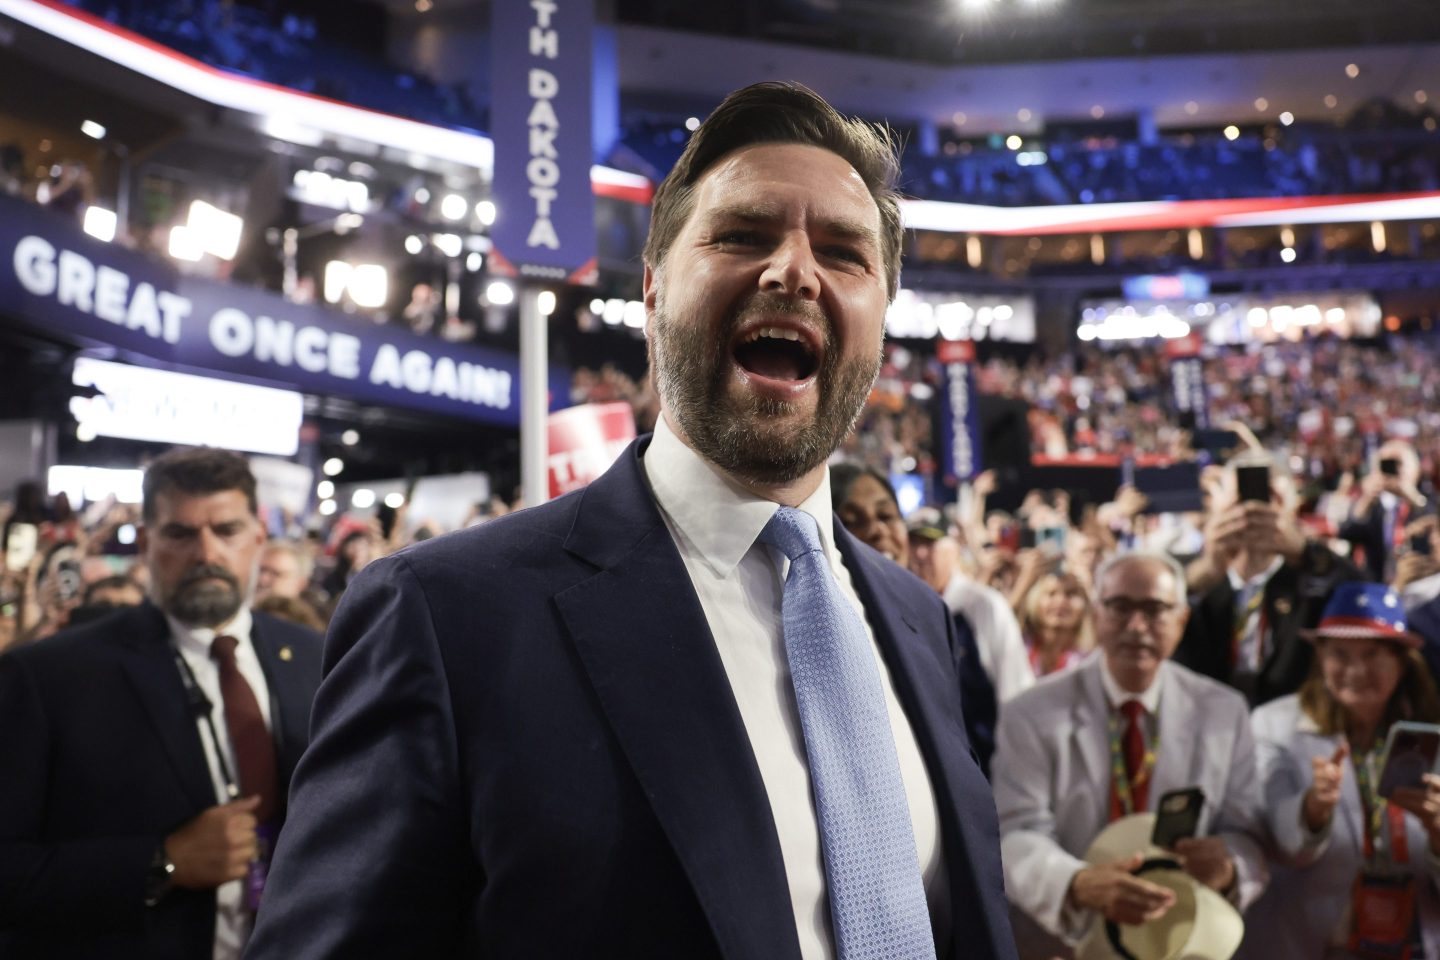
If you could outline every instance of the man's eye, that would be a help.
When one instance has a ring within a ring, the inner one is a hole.
[[[734,230],[721,233],[715,239],[718,244],[753,245],[760,243],[760,235],[753,231]]]
[[[831,257],[853,263],[863,265],[867,263],[866,257],[859,251],[853,248],[841,246],[834,246],[825,248],[824,252]]]

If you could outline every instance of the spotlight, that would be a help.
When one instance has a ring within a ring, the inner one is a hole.
[[[442,199],[440,211],[442,216],[448,220],[459,221],[465,217],[469,209],[469,205],[464,197],[458,194],[452,193],[447,195]]]
[[[319,511],[322,516],[330,516],[336,513],[337,507],[336,501],[332,499],[325,499],[319,505]]]
[[[344,431],[341,436],[342,443],[347,446],[354,446],[358,444],[360,440],[360,435],[357,430],[352,428]]]
[[[487,200],[482,200],[477,203],[475,208],[476,214],[481,223],[488,226],[493,224],[495,220],[497,212],[497,208],[493,201]]]
[[[117,214],[111,210],[96,206],[88,206],[85,211],[83,225],[84,232],[95,238],[105,242],[112,242],[115,236],[117,225]]]
[[[1237,140],[1240,135],[1240,131],[1238,127],[1232,124],[1225,127],[1223,133],[1226,139],[1232,141]]]
[[[106,127],[97,122],[87,119],[81,123],[81,130],[83,134],[97,140],[103,139],[106,135],[107,131]]]
[[[333,477],[341,473],[345,467],[344,463],[340,458],[332,457],[323,462],[322,471],[327,477]]]
[[[335,492],[335,486],[333,482],[329,480],[323,480],[318,483],[316,489],[316,495],[322,499],[329,499],[333,497]]]
[[[497,280],[490,283],[486,289],[486,298],[491,304],[502,306],[512,303],[515,298],[515,291],[510,285],[502,281]]]
[[[405,497],[403,493],[399,492],[391,492],[385,496],[383,503],[391,509],[398,509],[405,505]]]

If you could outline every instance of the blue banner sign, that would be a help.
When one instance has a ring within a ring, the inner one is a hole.
[[[980,424],[974,374],[975,348],[971,341],[941,341],[936,351],[945,371],[942,389],[941,446],[941,467],[944,475],[956,481],[969,481],[982,470]]]
[[[594,202],[590,179],[592,62],[595,0],[500,0],[491,5],[492,106],[490,131],[496,149],[492,192],[497,214],[491,232],[494,243],[492,269],[509,269],[522,276],[587,284],[596,281]]]
[[[381,326],[317,306],[293,304],[272,292],[185,276],[161,261],[88,237],[71,222],[23,201],[0,196],[0,308],[17,322],[86,345],[112,347],[134,359],[147,358],[165,364],[296,388],[305,392],[428,411],[514,427],[519,426],[519,358],[510,354],[418,336],[399,326]],[[552,408],[568,403],[568,372],[554,367],[550,372]]]
[[[1193,333],[1186,337],[1168,341],[1165,345],[1165,353],[1169,363],[1171,382],[1171,397],[1174,410],[1181,415],[1182,424],[1188,419],[1187,427],[1194,430],[1208,430],[1211,425],[1207,389],[1205,384],[1203,362],[1201,357],[1202,345],[1199,337]]]
[[[1124,278],[1121,283],[1125,299],[1149,301],[1180,300],[1198,300],[1206,298],[1210,292],[1209,277],[1188,272],[1171,275],[1146,275]]]

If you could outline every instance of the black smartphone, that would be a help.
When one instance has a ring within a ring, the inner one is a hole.
[[[1420,533],[1409,536],[1409,552],[1428,556],[1432,554],[1432,545],[1430,537],[1428,533]]]
[[[1240,500],[1245,501],[1268,503],[1271,499],[1270,474],[1269,466],[1264,464],[1236,466],[1237,488]]]
[[[1392,725],[1388,734],[1377,791],[1380,796],[1388,798],[1396,787],[1420,788],[1424,785],[1423,775],[1434,771],[1440,751],[1440,725],[1401,721]]]
[[[1035,529],[1026,526],[1022,526],[1019,531],[1019,549],[1034,549],[1037,545],[1037,538]]]
[[[1157,816],[1151,839],[1152,845],[1165,849],[1172,849],[1179,840],[1194,837],[1198,830],[1201,811],[1206,797],[1200,787],[1193,787],[1170,791],[1161,796],[1157,808]]]
[[[1400,461],[1396,458],[1387,458],[1380,459],[1379,466],[1380,471],[1384,476],[1398,477],[1400,472]]]

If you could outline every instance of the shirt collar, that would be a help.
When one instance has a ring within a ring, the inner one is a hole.
[[[1265,570],[1248,579],[1243,578],[1233,567],[1228,569],[1227,573],[1231,587],[1237,594],[1243,592],[1248,588],[1255,589],[1263,587],[1283,565],[1284,561],[1283,555],[1276,555]]]
[[[1379,499],[1385,512],[1392,512],[1397,509],[1399,502],[1397,495],[1387,490],[1379,492]]]
[[[216,636],[225,635],[235,637],[241,647],[249,644],[253,621],[249,605],[244,603],[234,617],[220,629],[204,627],[193,627],[183,624],[167,612],[165,615],[170,627],[171,633],[182,651],[209,658],[211,645]]]
[[[1123,690],[1111,674],[1102,651],[1099,657],[1101,679],[1108,703],[1112,709],[1117,709],[1127,701],[1138,700],[1150,716],[1157,716],[1162,687],[1169,663],[1162,662],[1154,680],[1144,692],[1137,694]]]
[[[657,503],[689,546],[718,578],[728,579],[779,507],[775,502],[759,498],[735,484],[718,468],[680,441],[663,416],[657,420],[654,435],[643,457],[644,468]],[[798,507],[817,520],[821,542],[828,558],[837,550],[834,538],[828,469],[822,475],[820,486]]]

